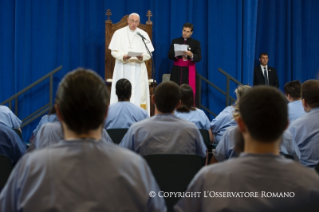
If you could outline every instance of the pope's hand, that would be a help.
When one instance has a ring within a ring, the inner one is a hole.
[[[139,56],[136,57],[141,61],[143,60],[143,55],[141,55]]]
[[[131,57],[126,55],[125,53],[123,56],[123,59],[124,61],[130,59]]]

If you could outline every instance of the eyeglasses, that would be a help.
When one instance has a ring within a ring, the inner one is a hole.
[[[135,21],[132,19],[128,20],[132,23],[138,24],[139,22],[140,21]]]

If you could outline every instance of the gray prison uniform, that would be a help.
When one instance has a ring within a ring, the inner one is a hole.
[[[224,110],[217,115],[211,122],[211,130],[215,137],[214,142],[218,144],[223,135],[228,127],[233,126],[237,126],[237,122],[234,120],[233,115],[235,108],[234,106],[227,106]]]
[[[36,135],[39,130],[44,124],[56,121],[59,121],[57,115],[55,114],[52,114],[48,115],[44,115],[41,119],[35,130],[33,131],[33,135],[36,136]]]
[[[234,127],[229,127],[224,134],[222,138],[216,148],[213,152],[215,159],[220,162],[226,160],[230,158],[237,157],[238,155],[234,150],[235,146],[235,142],[237,138],[239,132],[238,131],[238,127],[232,126]],[[292,137],[292,134],[287,130],[285,131],[284,131],[280,145],[280,153],[292,156],[294,160],[299,161],[300,154],[297,146]]]
[[[302,101],[300,100],[296,100],[298,101],[289,102],[288,105],[288,115],[290,124],[295,120],[302,116],[306,113],[304,110],[304,108],[302,104]]]
[[[129,129],[119,145],[127,148],[141,155],[160,154],[196,154],[205,157],[206,155],[206,148],[201,135],[196,125],[183,119],[179,118],[173,114],[160,114],[133,124]]]
[[[297,119],[290,125],[288,129],[291,133],[300,153],[300,163],[305,166],[314,168],[318,164],[319,160],[319,107],[312,109],[307,113]]]
[[[287,159],[282,156],[271,154],[253,154],[241,153],[239,157],[223,162],[204,167],[198,172],[187,188],[187,192],[201,192],[200,197],[188,198],[182,198],[175,206],[175,211],[189,211],[193,212],[200,211],[243,211],[247,212],[278,211],[318,211],[319,205],[319,176],[314,170],[304,167],[300,164],[290,159]]]
[[[7,106],[0,105],[0,123],[2,123],[12,129],[19,129],[22,122]]]
[[[44,124],[37,133],[37,134],[34,139],[30,146],[27,150],[27,152],[30,152],[36,149],[38,149],[53,145],[64,139],[63,130],[60,121],[54,121],[56,122],[48,123]],[[113,143],[112,139],[109,136],[107,132],[103,129],[102,134],[102,142]]]
[[[199,128],[197,129],[203,129],[210,130],[210,122],[208,118],[204,112],[205,111],[199,110],[201,109],[196,108],[196,110],[191,110],[188,112],[181,112],[175,111],[175,115],[178,117],[193,123]]]
[[[116,145],[101,142],[90,138],[85,139],[63,140],[58,144],[26,154],[17,164],[0,196],[0,211],[54,211],[58,212],[75,211],[79,212],[96,211],[166,211],[164,199],[157,196],[151,198],[148,194],[152,191],[158,193],[159,189],[155,180],[146,162],[139,156],[125,149],[121,148]]]
[[[0,155],[4,155],[7,156],[10,160],[12,164],[13,167],[21,157],[25,154],[26,150],[26,145],[16,132],[12,129],[0,122]],[[1,170],[0,170],[2,173],[2,165],[0,166]],[[1,193],[1,188],[0,191]]]

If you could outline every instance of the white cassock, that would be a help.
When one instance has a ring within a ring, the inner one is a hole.
[[[132,95],[130,101],[136,105],[143,108],[147,110],[150,116],[150,101],[149,94],[148,75],[146,66],[144,61],[148,60],[152,57],[148,53],[143,42],[141,37],[135,33],[140,32],[146,39],[150,41],[148,34],[144,31],[138,28],[134,31],[130,29],[128,25],[116,31],[115,32],[110,43],[109,48],[111,51],[112,56],[116,59],[112,82],[111,97],[110,104],[118,102],[118,99],[115,92],[116,87],[116,83],[119,79],[124,78],[128,79],[132,85]],[[137,57],[131,57],[129,60],[123,61],[123,55],[127,54],[129,51],[138,52],[143,52],[143,61],[138,60]],[[148,47],[151,52],[155,51],[154,50],[152,43],[146,41]]]

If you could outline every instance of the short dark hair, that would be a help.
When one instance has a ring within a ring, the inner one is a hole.
[[[182,84],[181,86],[180,84],[181,94],[181,104],[179,108],[176,110],[179,112],[190,112],[192,110],[196,110],[196,108],[194,106],[194,95],[192,87],[187,84]]]
[[[299,99],[301,96],[301,84],[299,80],[294,80],[296,81],[287,82],[284,86],[284,91],[287,96],[288,94],[294,99]]]
[[[157,110],[163,113],[172,113],[181,99],[181,91],[178,85],[174,82],[170,81],[165,81],[167,82],[163,82],[156,87],[156,89],[154,93],[155,103]]]
[[[190,23],[186,23],[183,25],[183,29],[184,27],[189,28],[190,28],[190,29],[193,33],[194,25]]]
[[[263,55],[267,56],[269,55],[265,52],[262,52],[259,57],[260,59]]]
[[[307,104],[312,108],[314,108],[319,107],[319,80],[308,80],[301,84],[301,98],[304,99]]]
[[[251,136],[255,139],[262,142],[273,142],[279,138],[282,134],[286,128],[288,123],[288,112],[287,103],[285,98],[281,92],[277,89],[269,86],[255,86],[248,91],[243,95],[239,101],[239,108],[240,114]]]
[[[65,123],[70,130],[78,134],[87,133],[88,131],[97,129],[104,121],[105,115],[106,115],[109,103],[109,93],[102,78],[93,71],[88,69],[78,68],[77,69],[66,74],[59,84],[55,102]]]
[[[123,79],[119,79],[116,83],[116,95],[118,96],[118,100],[121,101],[123,101],[130,100],[131,94],[132,86],[129,80],[122,78]]]

